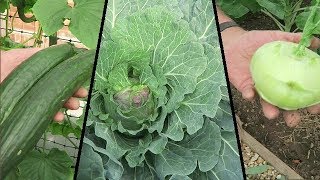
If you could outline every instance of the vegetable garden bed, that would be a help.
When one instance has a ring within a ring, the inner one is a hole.
[[[298,127],[292,128],[287,127],[282,117],[275,120],[269,120],[264,117],[261,108],[259,101],[250,102],[243,100],[242,96],[233,87],[232,91],[233,101],[235,110],[243,122],[243,128],[247,132],[261,143],[268,149],[299,174],[306,179],[320,179],[319,168],[320,162],[319,158],[320,154],[319,149],[320,151],[319,117],[306,114],[302,116],[302,121]],[[315,120],[313,119],[318,119],[318,128]],[[309,123],[313,121],[315,123]]]

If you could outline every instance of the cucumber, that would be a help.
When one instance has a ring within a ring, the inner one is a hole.
[[[36,53],[26,60],[15,69],[10,74],[0,85],[0,98],[1,102],[0,113],[0,126],[11,112],[13,108],[18,102],[35,83],[47,72],[58,64],[76,54],[75,47],[70,44],[63,44],[61,45],[53,46],[40,51]]]
[[[78,54],[62,62],[48,72],[27,92],[0,126],[0,179],[8,174],[8,172],[18,165],[23,159],[25,155],[33,149],[49,125],[54,116],[63,105],[68,98],[72,96],[75,91],[86,81],[91,77],[95,53],[94,49]]]

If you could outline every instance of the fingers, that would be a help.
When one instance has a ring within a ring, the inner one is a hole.
[[[275,40],[281,40],[290,42],[299,43],[302,37],[302,33],[291,33],[279,31],[274,31],[273,37],[271,37]],[[311,44],[309,48],[312,49],[316,49],[320,48],[320,39],[315,37],[312,40]]]
[[[75,110],[79,109],[80,105],[80,103],[78,99],[76,98],[83,98],[87,96],[88,96],[88,92],[85,88],[81,87],[82,88],[79,88],[77,92],[74,93],[73,97],[69,98],[64,105],[64,107],[71,110]],[[64,119],[64,113],[60,112],[59,112],[54,116],[54,120],[57,122],[62,122]]]
[[[274,33],[272,38],[275,40],[287,41],[290,42],[299,43],[301,39],[302,35],[301,33],[291,33],[279,31],[273,31]]]
[[[297,112],[299,111],[286,111],[284,112],[283,113],[284,119],[288,127],[294,127],[298,125],[301,121],[301,117],[299,113]]]
[[[247,86],[243,88],[242,93],[242,97],[247,100],[250,101],[252,101],[254,99],[255,93],[254,87],[250,84],[248,85]]]
[[[87,97],[88,96],[88,92],[85,88],[81,87],[73,94],[74,97],[83,98]]]
[[[318,104],[307,108],[308,112],[312,114],[319,114],[320,112],[320,104]]]
[[[54,117],[54,121],[58,122],[62,122],[64,119],[64,114],[63,113],[59,111]]]
[[[64,105],[65,108],[72,110],[76,110],[80,107],[80,103],[78,99],[74,97],[72,97],[68,99]]]
[[[320,39],[315,37],[314,37],[311,43],[311,44],[310,48],[315,50],[319,48],[320,48]]]
[[[260,104],[261,102],[263,112],[266,118],[271,119],[269,120],[277,118],[279,116],[280,112],[280,110],[276,107],[265,101],[261,99],[260,100]]]

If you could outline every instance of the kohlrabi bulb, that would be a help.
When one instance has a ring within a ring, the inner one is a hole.
[[[280,108],[287,110],[293,110],[306,107],[320,103],[320,56],[314,52],[306,48],[304,55],[297,55],[298,44],[280,41],[275,41],[264,45],[257,50],[253,56],[250,68],[255,87],[259,95],[266,101]]]

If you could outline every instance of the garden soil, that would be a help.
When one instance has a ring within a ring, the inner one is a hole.
[[[232,86],[232,96],[235,112],[243,122],[243,128],[250,134],[288,165],[304,178],[308,180],[320,180],[320,115],[311,115],[304,111],[301,111],[302,115],[302,122],[295,128],[290,128],[286,126],[282,116],[274,120],[269,120],[264,117],[258,98],[253,102],[249,102],[244,100],[239,92]],[[247,30],[273,30],[278,28],[271,19],[261,14],[251,14],[243,18],[236,21]]]

